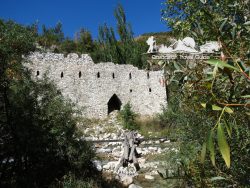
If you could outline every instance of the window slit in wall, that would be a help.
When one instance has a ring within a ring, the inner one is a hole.
[[[36,76],[39,76],[40,74],[40,72],[38,70],[36,73]]]
[[[64,73],[62,71],[61,73],[61,78],[65,77],[64,76]]]
[[[148,71],[147,73],[147,79],[149,79],[150,78],[149,73]]]
[[[150,93],[152,91],[150,87],[149,90]]]
[[[130,93],[132,93],[132,89],[130,89]]]
[[[132,79],[132,76],[130,72],[129,75],[129,79]]]
[[[82,74],[80,70],[79,73],[79,78],[81,78]]]
[[[100,72],[97,73],[97,78],[100,78]]]
[[[115,77],[115,74],[113,72],[112,76],[114,80]]]

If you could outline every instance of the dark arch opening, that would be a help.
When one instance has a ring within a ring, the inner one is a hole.
[[[36,73],[36,76],[39,76],[40,74],[40,72],[38,70]]]
[[[121,108],[122,103],[121,102],[119,98],[118,98],[116,94],[114,94],[109,100],[107,104],[108,106],[108,113],[109,115],[112,111],[116,110],[120,110]]]

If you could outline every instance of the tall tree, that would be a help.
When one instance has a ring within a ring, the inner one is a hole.
[[[79,32],[76,33],[75,41],[77,46],[77,51],[81,53],[88,53],[93,51],[94,49],[94,45],[92,37],[90,32],[87,30],[83,28],[81,28]]]
[[[126,16],[123,8],[121,4],[118,4],[116,8],[115,9],[114,13],[117,23],[117,31],[119,35],[121,42],[125,43],[130,42],[133,40],[133,34],[132,30],[131,25],[127,23]]]
[[[59,46],[63,41],[64,39],[64,34],[62,28],[62,24],[63,23],[59,22],[54,26],[56,27],[48,28],[44,25],[42,25],[42,33],[38,38],[37,40],[40,45],[46,48],[48,48],[52,46],[53,45]]]

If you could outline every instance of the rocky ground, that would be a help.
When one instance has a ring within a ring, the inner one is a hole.
[[[170,141],[165,139],[161,139],[157,140],[153,140],[143,141],[137,148],[138,153],[142,154],[138,160],[141,168],[137,173],[132,163],[127,167],[120,167],[116,173],[114,170],[123,152],[122,141],[114,142],[94,142],[94,146],[96,150],[97,155],[97,159],[93,161],[99,171],[102,171],[103,175],[109,178],[115,178],[122,182],[126,186],[130,188],[149,187],[172,187],[171,184],[175,183],[164,180],[159,176],[158,171],[165,175],[166,169],[170,166],[164,158],[165,154],[169,152],[179,152]],[[112,112],[107,119],[94,121],[88,124],[88,127],[83,129],[82,130],[84,134],[84,139],[93,141],[98,140],[122,140],[125,131],[122,127],[121,123],[117,120],[117,112]],[[143,138],[143,136],[138,133],[138,137]]]

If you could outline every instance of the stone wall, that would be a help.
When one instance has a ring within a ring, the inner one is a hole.
[[[117,65],[110,62],[94,64],[93,60],[87,54],[83,54],[80,58],[77,54],[70,54],[65,58],[63,54],[45,53],[34,52],[27,58],[32,62],[26,65],[31,69],[34,79],[42,79],[45,73],[51,80],[53,80],[62,92],[64,96],[69,98],[79,106],[84,108],[83,112],[87,117],[102,118],[108,115],[109,110],[121,108],[127,103],[130,102],[134,111],[139,114],[144,115],[152,115],[161,112],[162,106],[166,106],[166,92],[164,84],[160,81],[163,79],[163,71],[149,71],[141,70],[131,65]]]

